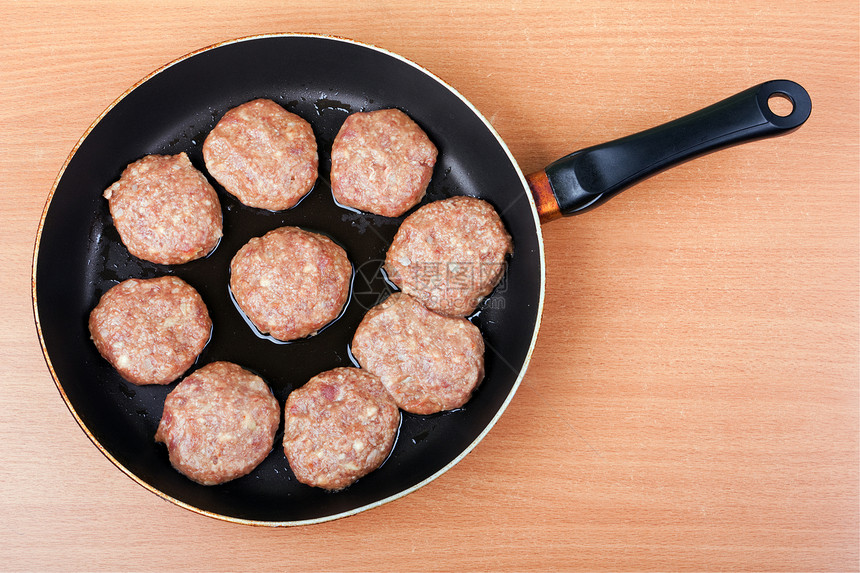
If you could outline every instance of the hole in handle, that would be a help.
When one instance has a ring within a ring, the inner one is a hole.
[[[770,95],[767,101],[768,107],[772,113],[780,117],[787,117],[791,115],[795,109],[795,105],[792,99],[787,95],[780,93],[775,93]]]

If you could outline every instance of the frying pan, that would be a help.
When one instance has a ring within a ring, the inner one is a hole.
[[[767,82],[665,126],[570,155],[525,179],[505,144],[479,112],[450,86],[417,65],[385,50],[343,39],[305,35],[278,35],[244,38],[200,50],[159,69],[122,95],[95,121],[70,154],[51,191],[38,230],[33,265],[33,296],[36,324],[49,370],[72,415],[97,447],[129,477],[165,499],[202,514],[234,522],[264,525],[290,525],[325,521],[362,511],[399,497],[438,477],[474,448],[502,414],[523,377],[537,337],[544,296],[544,257],[539,223],[596,206],[624,188],[660,170],[719,147],[787,132],[804,123],[812,106],[802,87],[787,81]],[[392,107],[403,109],[428,133],[439,149],[439,158],[424,203],[456,195],[480,196],[495,205],[514,240],[515,251],[501,284],[470,319],[481,329],[486,341],[486,378],[463,408],[426,417],[404,413],[395,447],[383,466],[344,490],[332,493],[297,483],[280,448],[281,428],[273,452],[249,475],[218,486],[200,486],[172,469],[164,446],[153,441],[165,397],[174,385],[136,387],[123,380],[98,354],[87,332],[87,316],[105,290],[124,279],[176,274],[198,289],[214,321],[213,335],[194,368],[219,359],[235,362],[263,376],[282,405],[290,392],[321,371],[354,364],[348,344],[365,311],[393,290],[379,267],[402,218],[379,217],[345,209],[334,203],[328,183],[331,143],[348,113]],[[174,267],[152,264],[132,257],[119,240],[101,192],[118,178],[127,164],[147,154],[187,153],[198,169],[205,171],[200,148],[205,137],[226,110],[260,96],[272,99],[311,122],[319,143],[320,175],[314,190],[292,210],[272,212],[244,207],[210,178],[222,201],[225,237],[209,257]],[[352,293],[343,315],[315,336],[284,345],[255,333],[234,305],[227,288],[230,258],[251,238],[283,225],[292,225],[327,234],[346,249],[354,266]],[[775,95],[791,100],[793,111],[783,118],[770,111],[767,100]]]

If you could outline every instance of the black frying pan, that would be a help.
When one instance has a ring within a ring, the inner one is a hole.
[[[805,90],[790,82],[768,82],[672,124],[565,158],[525,180],[509,151],[489,124],[460,94],[418,66],[384,50],[337,38],[290,35],[248,38],[201,50],[157,71],[119,98],[87,131],[60,173],[43,214],[34,254],[33,289],[35,316],[45,356],[55,382],[76,420],[100,450],[131,478],[162,497],[200,513],[232,521],[268,525],[311,523],[356,513],[404,495],[440,475],[472,449],[501,415],[522,379],[537,336],[544,294],[544,256],[538,222],[592,207],[623,188],[655,172],[715,148],[789,131],[804,122],[812,108]],[[486,378],[471,400],[460,410],[429,416],[404,414],[394,451],[382,467],[341,492],[330,493],[296,482],[277,439],[273,453],[250,475],[219,486],[203,487],[178,474],[169,464],[165,447],[153,441],[165,397],[174,385],[138,387],[125,382],[98,354],[87,333],[87,316],[102,294],[120,280],[176,274],[198,289],[210,310],[215,330],[197,365],[228,359],[254,371],[268,381],[282,405],[290,391],[321,371],[353,364],[348,344],[366,309],[380,301],[392,288],[379,270],[386,250],[401,220],[356,213],[335,205],[328,184],[331,142],[348,113],[391,107],[401,108],[423,127],[439,149],[439,158],[424,203],[455,195],[480,196],[495,205],[513,238],[515,250],[503,281],[472,318],[486,339]],[[226,110],[257,97],[268,97],[311,122],[320,147],[320,177],[313,191],[296,208],[278,213],[244,207],[215,183],[224,211],[224,239],[208,258],[177,266],[162,266],[134,259],[120,242],[101,194],[130,162],[150,153],[173,154],[186,151],[197,168],[205,171],[200,148],[205,137]],[[346,248],[356,270],[351,298],[343,315],[315,337],[283,345],[256,335],[234,306],[227,289],[229,260],[246,241],[285,224],[325,233]],[[794,110],[786,118],[771,113],[766,102],[775,94],[790,99]]]

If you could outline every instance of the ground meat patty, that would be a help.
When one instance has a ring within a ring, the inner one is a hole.
[[[392,449],[400,422],[400,413],[395,403],[378,378],[363,370],[355,368],[337,368],[318,375],[289,395],[285,408],[284,450],[291,467],[299,482],[330,490],[341,489],[379,467]]]
[[[134,257],[161,264],[179,264],[203,257],[214,249],[222,235],[222,214],[218,196],[203,174],[196,170],[184,152],[173,156],[149,155],[129,165],[118,180],[104,191],[116,229],[123,243]]]
[[[127,380],[135,384],[167,384],[175,380],[193,364],[210,338],[212,324],[206,306],[195,289],[177,277],[165,276],[148,280],[129,279],[113,287],[103,295],[89,316],[89,329],[97,350]]]
[[[291,208],[312,189],[317,177],[318,161],[316,140],[310,124],[299,116],[287,111],[272,100],[256,99],[229,110],[205,139],[202,150],[207,169],[218,182],[245,205],[272,210],[281,210]]]
[[[421,128],[404,113],[396,108],[352,114],[346,119],[333,143],[332,150],[331,186],[334,197],[341,204],[364,211],[391,217],[399,216],[418,203],[424,195],[432,174],[437,155],[437,149]]]
[[[180,382],[166,398],[162,417],[154,439],[166,444],[171,464],[179,471],[194,481],[206,485],[215,485],[246,475],[256,467],[272,450],[280,419],[280,407],[267,384],[259,377],[235,364],[227,362],[215,362],[201,368]]]
[[[312,335],[339,315],[349,295],[352,268],[345,251],[327,237],[294,227],[280,227],[261,237],[253,238],[236,253],[231,262],[230,287],[237,304],[256,327],[264,334],[270,334],[279,340],[286,341]]]
[[[396,293],[367,313],[357,329],[351,345],[352,352],[363,368],[378,376],[401,409],[416,414],[430,414],[459,407],[466,403],[484,375],[484,343],[479,329],[466,319],[445,317],[428,310],[414,298],[401,293]]]
[[[448,316],[465,316],[471,314],[483,298],[493,290],[503,274],[506,255],[512,252],[511,239],[497,213],[489,203],[472,197],[454,197],[427,204],[406,218],[398,230],[387,253],[384,268],[393,282],[403,291],[415,297],[429,309]]]

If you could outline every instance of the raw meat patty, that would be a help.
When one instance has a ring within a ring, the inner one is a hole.
[[[272,100],[256,99],[228,111],[205,139],[202,150],[207,169],[218,182],[245,205],[272,210],[281,210],[291,208],[312,189],[317,177],[318,161],[316,141],[310,124],[299,116],[287,111]]]
[[[104,196],[108,201],[113,221],[123,243],[135,257],[159,264],[180,264],[206,256],[215,248],[222,235],[222,213],[218,196],[203,174],[196,170],[184,152],[174,156],[150,155],[130,164],[124,171],[119,180],[106,189]]]
[[[237,303],[254,325],[264,334],[270,334],[279,340],[286,341],[312,335],[339,315],[349,295],[352,268],[344,250],[326,237],[294,227],[280,227],[261,237],[253,238],[236,253],[231,262],[230,287]]]
[[[466,319],[445,317],[428,310],[415,299],[402,293],[395,293],[384,302],[370,310],[357,328],[351,347],[353,353],[363,368],[378,376],[401,409],[416,414],[430,414],[459,407],[466,403],[484,375],[484,342],[479,329]]]
[[[317,375],[289,395],[285,409],[284,450],[293,471],[299,481],[305,484],[331,490],[342,489],[380,466],[392,449],[400,423],[400,414],[396,405],[378,378],[363,370],[355,368],[337,368]]]
[[[280,418],[280,407],[267,384],[259,377],[235,364],[227,362],[215,362],[203,367],[181,381],[167,396],[155,440],[166,444],[172,466],[194,481],[206,485],[220,484],[247,474],[263,461],[272,449]]]
[[[402,291],[415,297],[430,310],[449,316],[465,316],[474,312],[481,300],[493,290],[504,272],[505,257],[512,252],[511,239],[497,213],[489,203],[472,197],[454,197],[427,204],[406,218],[398,230],[386,255],[384,267],[390,278]]]
[[[167,384],[175,380],[192,365],[208,341],[211,333],[212,325],[207,308],[197,291],[182,280],[172,275],[151,279],[129,279],[113,287],[103,295],[89,316],[89,329],[97,350],[127,380],[135,384]]]
[[[424,196],[433,171],[437,155],[437,149],[422,129],[403,112],[395,108],[351,114],[345,121],[335,139],[332,148],[331,186],[334,197],[341,204],[364,211],[391,217],[399,216],[418,203]]]

